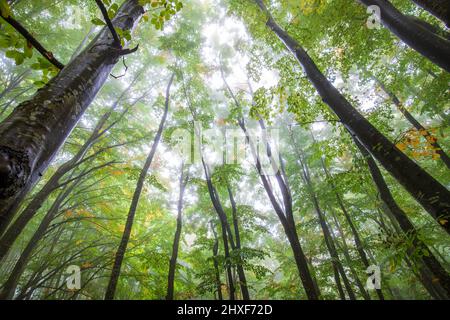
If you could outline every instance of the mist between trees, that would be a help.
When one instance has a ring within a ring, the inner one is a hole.
[[[448,1],[408,0],[88,0],[43,1],[0,0],[0,299],[108,299],[205,299],[228,300],[273,299],[345,300],[450,299],[450,199],[449,116],[450,50]]]

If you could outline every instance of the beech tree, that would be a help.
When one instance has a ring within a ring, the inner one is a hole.
[[[449,167],[448,62],[447,1],[376,0],[372,1],[270,0],[94,0],[38,1],[0,0],[0,299],[5,300],[272,300],[445,300],[450,298],[449,219]]]

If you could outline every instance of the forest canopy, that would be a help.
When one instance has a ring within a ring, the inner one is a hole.
[[[0,299],[36,300],[288,300],[351,300],[450,299],[450,126],[449,100],[450,66],[450,3],[444,0],[0,0]]]

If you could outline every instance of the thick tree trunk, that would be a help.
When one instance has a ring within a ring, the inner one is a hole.
[[[177,210],[178,211],[177,218],[176,232],[175,233],[172,249],[172,253],[169,266],[168,281],[168,287],[167,291],[166,300],[174,300],[174,282],[177,260],[178,255],[180,238],[181,238],[182,224],[183,199],[186,186],[189,178],[187,172],[184,176],[184,162],[181,167],[181,173],[179,181],[179,196]]]
[[[346,99],[321,72],[306,51],[276,23],[267,10],[262,0],[254,0],[268,17],[267,26],[272,29],[294,55],[302,66],[308,78],[315,87],[325,103],[331,108],[345,126],[387,170],[391,174],[402,184],[409,193],[413,196],[448,233],[450,233],[450,192],[430,175],[404,154],[390,141],[383,135],[349,103]]]
[[[445,23],[445,24],[449,29],[450,25],[450,3],[446,0],[411,0],[419,6],[426,10],[434,16],[440,20]]]
[[[392,195],[375,161],[364,147],[356,140],[355,141],[357,147],[366,159],[368,166],[374,182],[379,192],[380,197],[394,217],[405,235],[411,238],[411,247],[407,250],[413,261],[415,261],[413,254],[416,252],[427,252],[420,257],[419,265],[419,269],[424,267],[420,266],[422,261],[423,263],[433,275],[433,284],[436,286],[441,286],[446,291],[447,297],[450,297],[450,275],[435,257],[426,244],[421,241],[418,236],[418,233],[414,226],[410,221],[406,214],[398,205]],[[426,281],[426,279],[421,280]]]
[[[435,137],[416,119],[414,117],[405,107],[394,93],[388,89],[386,87],[380,80],[376,79],[377,82],[385,93],[387,94],[398,109],[404,116],[413,127],[417,130],[424,133],[423,136],[433,148],[435,152],[439,155],[441,159],[449,170],[450,168],[450,158],[442,148]]]
[[[110,300],[114,299],[117,284],[120,274],[122,263],[129,240],[137,208],[144,184],[146,177],[156,151],[163,132],[168,113],[170,98],[170,91],[175,74],[172,74],[169,81],[166,91],[165,106],[163,115],[157,132],[154,139],[152,147],[148,155],[137,182],[130,207],[127,217],[126,223],[119,246],[116,253],[111,274],[105,296],[105,300]]]
[[[450,72],[450,61],[448,58],[450,55],[450,41],[429,30],[421,25],[410,20],[408,16],[404,15],[398,10],[387,0],[358,0],[367,7],[374,5],[380,8],[381,21],[386,28],[387,28],[400,39],[409,46],[428,59],[448,72]]]
[[[216,286],[216,288],[218,300],[223,300],[222,287],[220,276],[218,260],[218,253],[219,243],[216,230],[215,231],[215,226],[212,221],[210,223],[212,232],[214,236],[213,253],[213,259],[214,271]]]
[[[27,206],[5,233],[9,223],[16,213],[20,204],[18,200],[12,208],[11,206],[9,212],[5,212],[4,219],[0,221],[0,261],[5,256],[17,237],[18,237],[28,223],[34,216],[50,194],[61,186],[60,180],[64,177],[63,176],[84,162],[83,158],[90,149],[117,121],[114,121],[110,126],[105,127],[106,123],[120,102],[131,86],[131,84],[119,97],[111,107],[99,120],[90,136],[80,148],[74,157],[60,166],[41,189],[33,198]]]
[[[97,93],[108,77],[112,69],[124,51],[115,46],[109,29],[105,27],[85,49],[54,78],[43,88],[39,90],[31,99],[20,104],[0,125],[0,220],[13,204],[21,201],[31,187],[42,175]],[[138,0],[127,0],[120,8],[116,16],[113,20],[114,26],[124,30],[132,30],[144,12],[143,7],[139,5]]]

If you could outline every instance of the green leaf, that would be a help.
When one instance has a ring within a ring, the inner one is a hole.
[[[0,12],[2,16],[6,18],[10,16],[11,13],[9,4],[8,4],[6,0],[0,0]]]
[[[95,18],[90,21],[95,25],[97,25],[102,26],[107,24],[102,20],[98,18]]]

